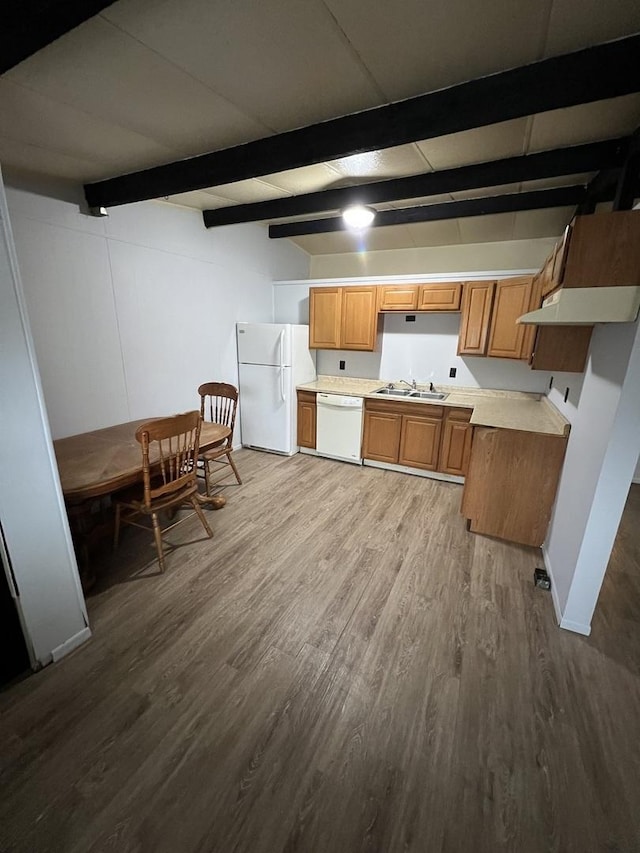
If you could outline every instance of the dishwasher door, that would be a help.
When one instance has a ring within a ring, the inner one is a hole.
[[[317,393],[317,412],[316,452],[320,455],[357,464],[362,464],[361,450],[363,413],[363,398],[323,393]]]

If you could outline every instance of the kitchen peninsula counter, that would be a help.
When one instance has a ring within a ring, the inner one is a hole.
[[[409,399],[412,404],[418,403],[428,406],[432,405],[472,409],[471,425],[482,426],[561,436],[569,435],[570,424],[543,395],[525,392],[474,388],[462,388],[438,385],[437,390],[448,395],[445,400],[421,400],[417,398]],[[382,397],[374,393],[388,383],[381,380],[326,376],[320,375],[315,381],[297,386],[299,390],[321,393],[331,393],[375,399],[409,401],[408,397]],[[421,386],[417,387],[422,390],[429,390]]]

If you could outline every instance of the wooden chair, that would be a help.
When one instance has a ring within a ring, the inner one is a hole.
[[[114,551],[118,544],[121,522],[149,530],[149,525],[135,520],[138,516],[150,516],[152,524],[160,569],[163,573],[165,568],[162,534],[191,517],[191,514],[161,529],[157,514],[163,510],[173,510],[184,504],[191,504],[209,537],[213,535],[197,498],[197,463],[201,422],[199,411],[193,411],[183,414],[149,421],[139,426],[135,434],[136,440],[141,444],[143,467],[143,495],[137,498],[131,493],[121,493],[121,497],[115,499],[116,514],[115,518]]]
[[[236,415],[238,396],[238,391],[232,384],[213,382],[201,384],[198,390],[201,400],[200,415],[202,419],[227,426],[230,430],[229,436],[201,455],[207,496],[210,494],[210,464],[214,462],[231,466],[238,483],[243,484],[232,456],[233,435]]]

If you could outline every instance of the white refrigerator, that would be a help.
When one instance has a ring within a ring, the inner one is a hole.
[[[237,343],[239,374],[239,403],[242,446],[289,455],[297,453],[297,409],[296,386],[316,379],[315,352],[308,350],[309,330],[307,325],[237,323]]]

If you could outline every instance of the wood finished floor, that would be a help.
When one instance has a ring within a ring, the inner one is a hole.
[[[0,850],[4,853],[93,853],[100,851],[176,853],[352,853],[580,852],[640,850],[640,537],[640,488],[634,487],[590,639],[565,632],[556,627],[550,595],[532,586],[538,552],[467,533],[459,512],[460,486],[298,455],[289,459],[244,450],[236,456],[245,484],[227,488],[228,506],[210,515],[216,538],[206,541],[196,519],[175,530],[172,540],[193,542],[170,555],[164,577],[143,564],[153,557],[152,537],[127,529],[118,555],[105,557],[106,577],[88,602],[94,639],[69,657],[0,693]]]

